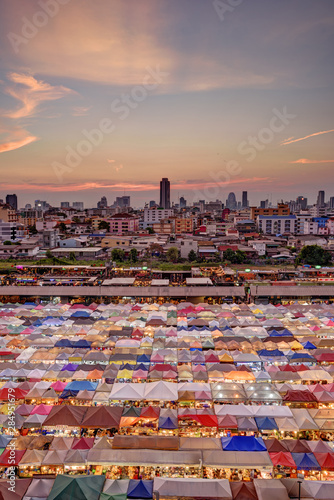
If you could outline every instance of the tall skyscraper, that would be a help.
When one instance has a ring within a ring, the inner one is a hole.
[[[82,202],[73,202],[72,205],[73,208],[79,211],[80,211],[84,209],[84,203]]]
[[[324,207],[325,205],[325,191],[322,190],[318,192],[317,203],[316,203],[318,207]]]
[[[17,195],[15,194],[8,194],[6,197],[6,203],[10,205],[13,209],[17,210]]]
[[[248,208],[249,203],[248,202],[248,195],[247,191],[243,191],[242,194],[242,205],[241,203],[242,208]]]
[[[163,178],[160,182],[160,207],[164,208],[165,209],[170,209],[170,182],[167,178]]]
[[[226,201],[226,207],[230,209],[231,210],[235,210],[237,209],[237,205],[235,193],[231,192],[231,194],[230,192]]]
[[[61,208],[70,208],[70,202],[66,201],[65,202],[61,202],[60,207]]]
[[[300,208],[301,210],[305,210],[307,207],[307,198],[306,198],[302,196],[298,196],[296,200],[297,204]]]
[[[330,197],[329,205],[330,209],[333,209],[334,207],[334,197]]]
[[[187,203],[184,197],[180,197],[180,208],[185,208],[187,204]]]

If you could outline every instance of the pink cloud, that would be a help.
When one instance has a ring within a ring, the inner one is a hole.
[[[294,161],[288,162],[291,164],[310,164],[327,163],[333,163],[334,161],[334,160],[315,160],[303,159],[299,159]]]
[[[19,73],[10,73],[7,78],[15,85],[9,86],[4,90],[7,94],[21,102],[20,107],[16,110],[5,113],[4,116],[15,119],[31,116],[35,114],[40,103],[47,101],[57,100],[69,94],[75,93],[74,91],[63,86],[53,86],[41,80],[37,80],[33,76]]]
[[[18,149],[38,140],[38,138],[34,136],[27,136],[27,137],[15,141],[11,141],[0,144],[0,153],[12,151]]]
[[[326,134],[332,132],[334,132],[334,128],[330,130],[322,131],[311,134],[301,138],[295,139],[288,140],[290,139],[288,139],[282,142],[281,145],[286,145],[301,141],[305,140],[312,137],[321,135]]]

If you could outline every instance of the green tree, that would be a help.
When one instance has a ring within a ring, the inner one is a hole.
[[[110,223],[106,222],[108,221],[103,220],[101,221],[100,221],[98,225],[98,229],[101,230],[106,229],[108,233],[109,231],[110,233]]]
[[[233,264],[240,264],[244,263],[247,259],[247,257],[246,253],[240,250],[234,251],[233,250],[229,248],[223,253],[224,260],[227,260]]]
[[[3,244],[6,245],[12,245],[12,242],[9,240],[5,240]]]
[[[148,227],[148,233],[151,234],[155,234],[155,231],[152,229],[154,228]]]
[[[48,249],[47,251],[46,249],[46,256],[48,259],[52,259],[53,257],[53,256],[52,252]]]
[[[76,256],[74,252],[70,252],[69,256],[69,260],[74,261],[78,260],[76,258]]]
[[[215,262],[219,262],[221,261],[221,257],[220,252],[216,251],[218,252],[215,252],[214,256],[214,260]]]
[[[167,251],[166,256],[168,261],[176,263],[178,259],[179,255],[179,252],[177,248],[175,247],[170,247]]]
[[[66,233],[67,231],[67,227],[65,223],[63,222],[62,221],[59,225],[59,229],[62,233]]]
[[[35,234],[39,233],[38,232],[36,228],[36,227],[35,223],[34,225],[29,225],[28,228],[29,233],[34,235]]]
[[[138,261],[138,252],[136,248],[131,248],[131,249],[129,253],[129,257],[130,261],[134,263]]]
[[[188,255],[188,260],[191,262],[193,262],[197,260],[197,255],[195,251],[194,250],[190,250],[189,254]]]
[[[122,262],[125,260],[125,254],[123,250],[118,248],[114,248],[111,253],[111,257],[113,261],[117,261]]]
[[[305,245],[301,250],[297,258],[297,262],[314,266],[318,265],[323,266],[330,264],[332,260],[331,253],[327,250],[323,249],[320,245]]]

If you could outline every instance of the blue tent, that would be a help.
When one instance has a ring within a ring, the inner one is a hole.
[[[88,341],[84,339],[80,339],[72,343],[74,344],[73,347],[80,348],[90,348],[92,342]]]
[[[66,338],[65,339],[61,339],[59,340],[55,343],[55,347],[72,347],[72,342]]]
[[[159,421],[158,428],[163,429],[178,429],[178,423],[177,419],[175,422],[171,417],[159,417]]]
[[[289,358],[291,362],[292,361],[299,361],[297,360],[302,359],[309,358],[310,361],[316,361],[314,357],[307,353],[300,353],[296,352]]]
[[[128,498],[139,499],[149,499],[153,498],[153,480],[136,480],[130,479],[127,494]]]
[[[275,418],[267,417],[255,417],[255,421],[257,426],[260,431],[263,430],[278,430],[278,427],[274,419]]]
[[[292,457],[296,464],[298,470],[321,470],[321,468],[319,464],[313,454],[314,453],[291,453]]]
[[[62,371],[72,371],[75,372],[79,365],[77,364],[68,363],[68,364],[64,366],[61,370]]]
[[[225,451],[267,451],[267,449],[262,438],[253,436],[233,436],[231,437],[225,437],[221,438],[223,449]]]
[[[273,350],[269,350],[263,349],[259,351],[257,351],[258,355],[262,356],[273,357],[277,357],[284,356],[283,352],[277,349]]]
[[[98,384],[97,382],[92,382],[88,380],[84,380],[76,381],[75,380],[67,384],[66,389],[67,390],[78,391],[82,390],[95,391],[96,388]]]
[[[138,356],[137,361],[139,363],[150,363],[150,356],[149,356],[145,354]]]
[[[309,341],[308,341],[304,343],[302,343],[302,344],[305,349],[316,349],[317,347]]]
[[[135,369],[135,365],[133,364],[127,363],[122,365],[121,364],[120,369],[133,370]]]
[[[79,391],[80,390],[72,390],[64,389],[60,396],[61,399],[65,399],[73,397],[76,397]]]
[[[76,311],[76,312],[72,314],[70,318],[78,318],[82,317],[83,318],[90,317],[90,313],[89,313],[86,311]]]
[[[140,363],[135,366],[135,370],[142,370],[147,371],[149,370],[149,366],[144,364],[145,363]]]

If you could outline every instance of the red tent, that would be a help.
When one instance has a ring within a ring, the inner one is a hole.
[[[296,465],[294,461],[290,452],[277,452],[275,453],[269,453],[270,457],[271,460],[274,466],[278,466],[278,465],[287,467],[291,467],[296,468]]]
[[[222,416],[218,416],[218,428],[223,429],[237,429],[238,427],[238,425],[236,417],[227,414],[227,415]]]
[[[334,469],[334,453],[329,453],[331,452],[325,453],[316,453],[315,451],[314,455],[316,459],[320,465],[323,470],[328,470],[333,471]]]
[[[293,390],[288,390],[286,394],[283,399],[284,401],[297,402],[317,402],[317,398],[310,392],[309,391]]]
[[[15,398],[15,400],[24,399],[26,395],[28,392],[27,390],[23,390],[19,388],[7,388],[3,387],[0,391],[0,400],[4,400],[9,401]]]
[[[0,466],[6,466],[4,467],[13,466],[17,466],[21,460],[26,451],[27,450],[13,450],[5,449],[3,453],[1,454],[0,459]]]

